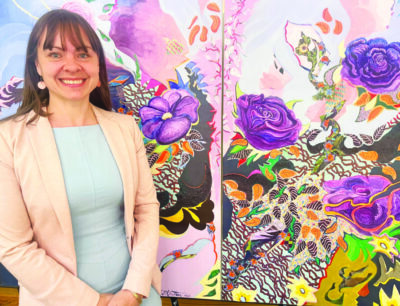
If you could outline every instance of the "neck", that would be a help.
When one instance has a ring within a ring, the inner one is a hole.
[[[52,127],[67,127],[78,126],[93,125],[98,123],[90,103],[78,104],[75,105],[71,103],[65,104],[58,104],[50,102],[47,111],[51,115],[49,115],[48,119]]]

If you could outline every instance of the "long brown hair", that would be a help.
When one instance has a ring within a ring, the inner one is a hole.
[[[41,80],[36,68],[37,52],[42,35],[45,33],[43,48],[48,49],[52,48],[56,35],[60,34],[63,49],[66,39],[70,40],[75,47],[86,49],[82,36],[82,31],[88,38],[92,49],[97,55],[99,59],[99,79],[101,83],[101,87],[96,87],[90,94],[90,102],[97,107],[110,111],[112,106],[108,85],[105,56],[101,43],[95,32],[85,19],[81,16],[75,13],[62,9],[58,9],[47,12],[36,23],[33,28],[28,41],[24,77],[23,99],[21,104],[13,118],[26,114],[33,110],[36,114],[28,123],[32,122],[40,116],[46,116],[50,115],[43,108],[49,105],[49,93],[48,89],[41,90],[37,87],[37,83]]]

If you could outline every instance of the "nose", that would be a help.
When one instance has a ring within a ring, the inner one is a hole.
[[[65,59],[64,65],[63,67],[64,71],[72,72],[76,72],[81,70],[81,66],[80,65],[76,59],[74,55],[68,54],[67,56],[66,54],[64,61]]]

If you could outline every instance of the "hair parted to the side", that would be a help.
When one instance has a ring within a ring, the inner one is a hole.
[[[37,71],[36,64],[39,44],[42,37],[45,33],[43,49],[52,49],[56,35],[60,34],[62,46],[63,48],[67,39],[77,48],[81,48],[86,49],[82,37],[82,33],[88,37],[91,47],[97,55],[99,59],[99,79],[101,83],[101,87],[96,87],[90,94],[90,102],[94,105],[105,110],[111,110],[112,108],[107,76],[105,56],[101,43],[95,32],[85,19],[81,16],[75,13],[62,9],[56,9],[48,12],[38,19],[33,28],[29,38],[27,47],[24,77],[23,99],[21,104],[16,113],[10,118],[15,118],[24,115],[33,110],[36,114],[28,123],[32,122],[40,116],[46,116],[50,115],[43,108],[49,105],[49,93],[48,89],[38,89],[37,84],[40,80],[40,76]]]

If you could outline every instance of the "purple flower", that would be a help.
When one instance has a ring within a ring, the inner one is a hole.
[[[237,101],[237,108],[238,118],[235,122],[244,133],[247,140],[254,148],[261,150],[270,150],[294,144],[298,138],[301,127],[301,122],[295,116],[294,112],[288,109],[284,103],[280,98],[271,96],[266,98],[262,95],[242,95]]]
[[[367,235],[378,234],[392,224],[393,220],[400,221],[400,189],[398,183],[392,184],[386,178],[375,175],[367,177],[361,176],[357,176],[346,178],[336,181],[326,181],[323,186],[329,193],[324,198],[325,210],[328,215],[334,215],[343,218],[361,233]]]
[[[360,175],[356,175],[358,176],[347,177],[337,180],[326,181],[323,185],[323,189],[329,193],[323,197],[324,203],[338,204],[344,200],[352,199],[355,204],[362,203],[368,203],[369,199],[374,195],[381,191],[390,184],[389,180],[382,176],[372,175],[368,177]]]
[[[346,56],[342,63],[343,67],[341,71],[342,77],[355,85],[359,85],[364,87],[369,91],[377,94],[385,92],[396,91],[400,84],[400,42],[393,42],[388,44],[386,40],[382,38],[367,40],[364,38],[358,38],[349,44],[345,52]]]
[[[155,97],[150,100],[147,106],[142,107],[139,111],[142,124],[142,131],[145,137],[156,140],[159,144],[169,144],[174,142],[186,135],[192,124],[198,120],[198,116],[197,112],[199,105],[199,101],[183,90],[170,90],[161,97]]]

